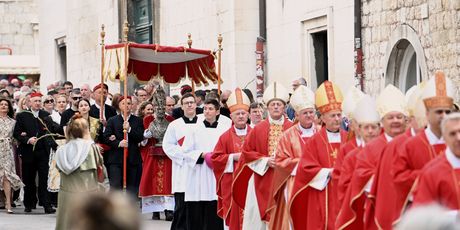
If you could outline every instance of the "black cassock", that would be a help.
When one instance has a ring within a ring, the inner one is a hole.
[[[123,139],[123,118],[121,115],[117,115],[108,119],[106,128],[103,135],[104,142],[112,148],[104,154],[104,160],[107,167],[110,184],[111,188],[121,189],[123,184],[123,156],[124,148],[120,148],[119,144]],[[142,171],[142,161],[139,148],[139,144],[143,139],[143,134],[144,130],[143,125],[143,121],[138,117],[130,114],[128,121],[130,125],[130,129],[128,133],[128,147],[127,170],[127,190],[135,196],[137,197]],[[115,135],[116,139],[112,141],[108,138],[113,135]]]
[[[59,124],[55,123],[46,111],[40,110],[38,116],[40,120],[33,115],[30,111],[25,111],[16,115],[16,122],[13,133],[14,138],[19,141],[18,152],[22,160],[22,178],[25,185],[24,190],[24,202],[25,208],[33,208],[36,206],[37,198],[37,190],[35,180],[38,171],[38,199],[44,208],[51,208],[49,197],[47,190],[47,183],[49,167],[49,154],[51,149],[56,149],[57,145],[52,137],[46,137],[36,142],[35,149],[33,149],[33,145],[27,143],[30,138],[35,137],[39,138],[48,133],[47,129],[52,133],[59,133],[61,132]]]

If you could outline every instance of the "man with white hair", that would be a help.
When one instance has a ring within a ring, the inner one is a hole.
[[[81,85],[80,90],[82,98],[89,100],[91,100],[91,96],[92,92],[90,88],[89,84],[85,83],[86,84],[82,84],[82,87]]]
[[[243,229],[252,229],[257,230],[266,229],[266,224],[269,220],[270,216],[268,204],[271,198],[270,193],[275,165],[275,157],[277,153],[277,147],[284,131],[291,127],[292,123],[284,116],[284,111],[286,103],[289,98],[287,90],[280,83],[274,82],[266,88],[263,97],[264,102],[267,104],[268,115],[267,119],[255,126],[248,136],[244,144],[240,160],[240,165],[237,170],[238,172],[233,185],[233,197],[237,205],[244,210]]]
[[[458,211],[460,208],[459,196],[460,160],[460,113],[453,113],[445,116],[441,124],[442,134],[447,147],[444,153],[427,164],[420,173],[417,187],[414,196],[413,206],[419,206],[433,203],[437,203],[455,212],[455,216],[458,216]]]
[[[346,132],[340,129],[342,118],[342,112],[341,105],[343,101],[343,97],[340,88],[335,84],[329,81],[324,81],[315,92],[315,105],[321,114],[321,118],[325,125],[308,141],[305,151],[301,156],[295,178],[289,210],[291,215],[293,228],[301,230],[322,228],[327,229],[334,229],[336,213],[337,201],[336,197],[337,189],[335,183],[330,180],[339,149],[346,141]]]

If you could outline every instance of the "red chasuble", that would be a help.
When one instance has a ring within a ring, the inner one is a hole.
[[[435,159],[427,164],[420,174],[420,178],[416,189],[414,193],[414,199],[413,206],[424,205],[435,202],[449,209],[456,210],[460,209],[460,169],[454,169],[449,161],[447,160],[446,153]]]
[[[249,164],[264,157],[269,157],[269,140],[270,124],[267,118],[255,126],[247,138],[243,146],[243,150],[240,159],[240,164],[237,170],[237,175],[234,180],[232,188],[232,193],[235,203],[244,210],[249,180],[254,173],[254,181],[256,192],[257,201],[261,218],[263,221],[269,221],[269,213],[267,212],[268,204],[270,197],[270,191],[272,187],[273,173],[273,169],[270,167],[263,177],[255,173],[249,168]],[[292,126],[292,123],[286,117],[283,126],[283,130],[286,130]]]
[[[333,178],[336,184],[338,184],[341,177],[344,160],[349,153],[354,150],[358,147],[358,145],[356,141],[356,137],[347,142],[347,143],[340,148],[334,168],[334,170],[332,174],[332,178]],[[341,206],[346,190],[342,190],[342,189],[338,187],[338,195],[337,193],[338,199],[338,207],[342,207]],[[350,177],[351,179],[351,174]]]
[[[375,175],[371,190],[367,200],[369,205],[366,208],[365,212],[366,226],[367,229],[392,229],[392,217],[394,213],[396,201],[396,195],[393,180],[393,173],[392,169],[395,157],[403,150],[404,145],[412,136],[410,128],[405,133],[398,136],[391,141],[387,146],[383,154],[378,158],[380,159],[377,167],[377,171]]]
[[[242,228],[242,222],[241,224],[243,210],[233,204],[234,202],[231,195],[233,179],[236,175],[236,170],[231,173],[224,173],[230,154],[237,153],[241,153],[246,136],[237,136],[234,126],[232,126],[229,130],[222,134],[217,143],[212,156],[213,170],[216,178],[217,184],[218,208],[217,213],[225,222],[229,227],[230,230],[238,230]],[[238,168],[239,162],[234,162],[233,169]],[[248,134],[251,130],[251,129],[248,124],[247,129]]]
[[[142,175],[139,188],[139,197],[160,196],[164,195],[171,196],[172,192],[172,162],[166,155],[163,150],[161,146],[155,146],[156,142],[155,138],[150,138],[145,146],[141,148],[141,156],[143,161],[142,168]],[[151,122],[153,122],[154,117],[151,115],[144,117],[144,129],[148,128]],[[166,119],[171,122],[173,118],[169,116],[166,116]]]
[[[325,127],[315,134],[308,142],[304,153],[301,157],[297,171],[288,210],[290,212],[293,223],[293,228],[297,230],[310,229],[334,229],[334,225],[337,213],[336,186],[331,180],[322,191],[312,188],[309,184],[315,178],[322,168],[333,168],[341,143],[329,143]],[[340,130],[341,140],[346,140],[347,132]]]
[[[343,160],[340,170],[340,176],[338,180],[338,199],[339,207],[341,207],[347,190],[353,174],[355,168],[356,162],[356,156],[362,149],[362,147],[358,147],[347,153],[345,158]],[[334,169],[334,172],[338,167],[336,161],[336,166]]]
[[[305,144],[311,138],[309,137],[301,138],[302,132],[297,124],[296,124],[284,132],[283,136],[278,145],[277,155],[275,159],[276,163],[276,167],[274,171],[272,198],[269,203],[269,210],[271,210],[270,229],[278,230],[279,229],[289,229],[289,216],[287,212],[287,201],[291,195],[292,187],[294,182],[294,178],[291,174],[298,162],[305,148]],[[286,196],[286,187],[287,189],[287,199]]]
[[[431,146],[424,130],[406,142],[405,147],[396,157],[393,166],[394,180],[394,184],[396,191],[396,200],[398,209],[395,213],[395,219],[399,219],[400,216],[409,202],[409,197],[415,187],[415,182],[418,177],[421,170],[426,164],[445,150],[445,144]]]
[[[356,165],[345,195],[337,224],[337,229],[342,229],[349,228],[349,226],[362,226],[362,223],[354,223],[354,222],[363,220],[363,216],[358,216],[358,214],[364,214],[363,207],[365,200],[365,196],[364,191],[365,187],[375,173],[378,161],[387,143],[386,136],[383,134],[378,137],[367,144],[356,156]]]

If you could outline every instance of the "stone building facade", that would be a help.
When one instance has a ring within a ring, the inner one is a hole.
[[[0,0],[0,75],[26,75],[37,80],[40,73],[39,64],[39,42],[38,11],[37,0],[23,0],[19,1],[7,0]]]
[[[265,39],[264,47],[265,69],[264,73],[266,85],[273,81],[278,81],[290,89],[292,80],[303,77],[315,88],[325,79],[333,80],[343,86],[344,90],[354,84],[353,45],[353,0],[334,1],[298,0],[235,1],[211,0],[126,0],[76,1],[40,0],[40,47],[43,75],[48,76],[42,82],[42,88],[57,80],[96,83],[100,75],[100,56],[99,35],[100,25],[104,23],[106,27],[106,43],[115,43],[119,41],[122,22],[127,18],[130,23],[130,41],[149,42],[173,46],[187,45],[187,33],[192,34],[193,48],[217,50],[217,36],[222,33],[223,39],[222,67],[223,89],[231,89],[235,87],[250,88],[255,94],[256,80],[256,43],[259,36]],[[262,9],[259,2],[265,2]],[[51,15],[49,9],[54,9]],[[266,17],[261,17],[262,12]]]
[[[362,26],[364,61],[365,85],[366,91],[372,94],[378,93],[386,84],[391,83],[399,87],[404,91],[414,84],[430,78],[437,70],[441,70],[460,86],[460,1],[456,0],[362,0]]]

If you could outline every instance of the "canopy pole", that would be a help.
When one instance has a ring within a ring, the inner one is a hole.
[[[128,33],[129,31],[128,24],[127,20],[125,20],[123,28],[123,32],[124,52],[124,62],[125,66],[124,71],[124,83],[124,93],[125,105],[124,118],[124,122],[128,122],[127,115],[128,117],[128,113],[127,92],[128,94],[127,86],[128,76],[127,72],[128,66]],[[127,184],[127,166],[128,148],[124,146],[123,163],[123,191],[126,192]],[[124,136],[123,140],[127,141],[127,134],[128,130],[124,128],[123,129]]]
[[[191,38],[191,33],[188,33],[187,36],[188,38],[187,43],[189,48],[193,48],[192,47],[193,40]],[[192,94],[195,95],[195,83],[193,79],[191,77],[190,81],[191,79]]]
[[[221,70],[222,56],[221,58],[222,44],[223,38],[221,34],[219,34],[218,39],[218,93],[220,97],[221,91]]]
[[[104,30],[105,26],[103,23],[101,26],[100,38],[101,36],[101,77],[100,81],[101,87],[101,91],[103,92],[104,77],[105,59],[105,43],[104,45],[105,32]],[[104,106],[105,104],[104,99],[104,95],[105,94],[101,93],[100,102],[100,119],[103,119]]]

